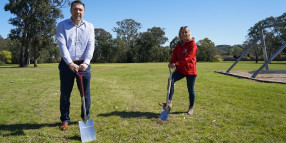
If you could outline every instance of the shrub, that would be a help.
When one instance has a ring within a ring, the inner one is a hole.
[[[223,60],[223,58],[219,55],[218,54],[214,55],[213,59],[214,57],[214,62],[222,62]]]
[[[0,51],[0,61],[3,63],[10,63],[8,64],[12,63],[12,56],[11,52],[4,50],[2,51]]]

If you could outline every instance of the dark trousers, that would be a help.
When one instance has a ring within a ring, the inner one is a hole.
[[[62,122],[66,122],[70,121],[69,113],[70,105],[70,96],[73,88],[74,82],[75,77],[76,79],[78,88],[81,93],[80,82],[80,81],[77,75],[71,71],[66,63],[62,60],[59,64],[60,78],[60,88],[61,92],[60,99],[60,108],[61,116],[60,118]],[[90,80],[91,76],[90,71],[90,64],[87,69],[85,71],[83,77],[84,92],[85,96],[86,114],[88,120],[90,116],[90,106],[91,102],[90,95]],[[82,107],[81,109],[81,116],[82,120],[84,118],[83,109]],[[80,96],[78,101],[81,101],[80,98],[81,100]]]
[[[194,106],[195,98],[194,86],[196,78],[196,75],[184,75],[178,72],[174,72],[172,75],[172,80],[170,94],[169,99],[172,100],[174,92],[174,83],[179,80],[180,80],[185,77],[186,77],[187,82],[187,86],[189,94],[189,102],[190,107],[193,107]]]

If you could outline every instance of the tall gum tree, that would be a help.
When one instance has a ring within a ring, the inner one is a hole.
[[[9,35],[9,38],[19,41],[21,46],[18,50],[20,54],[18,62],[20,67],[26,67],[30,64],[31,56],[34,61],[34,66],[37,67],[37,62],[41,52],[44,48],[45,50],[49,49],[50,45],[54,44],[54,36],[56,33],[56,19],[62,17],[61,11],[58,6],[62,6],[60,1],[48,0],[9,0],[9,3],[4,6],[5,11],[9,11],[17,17],[8,19],[10,23],[17,28],[12,29]],[[64,0],[62,3],[64,4]]]

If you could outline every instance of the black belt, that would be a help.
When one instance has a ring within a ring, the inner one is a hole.
[[[81,64],[85,61],[83,60],[76,60],[78,61],[73,61],[73,63],[77,64]],[[61,59],[62,60],[63,60],[62,56]]]
[[[78,61],[73,61],[73,63],[77,64],[81,64],[85,61],[81,60],[76,60]]]

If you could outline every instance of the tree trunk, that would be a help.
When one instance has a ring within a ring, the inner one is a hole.
[[[21,50],[20,63],[19,67],[28,67],[30,54],[30,45],[28,41],[29,41],[29,39],[27,35],[27,31],[25,28],[23,36],[21,39],[22,46]]]
[[[256,53],[255,56],[256,63],[258,63],[258,53]]]
[[[38,54],[39,51],[36,51],[34,54],[34,67],[38,67],[38,66],[37,63],[38,65],[38,60],[40,56],[39,52]]]
[[[33,45],[34,51],[34,67],[38,67],[37,63],[40,56],[40,52],[37,46],[38,45]]]
[[[35,60],[34,58],[34,67],[38,67],[37,63],[38,59],[37,57]]]
[[[21,51],[22,52],[20,56],[19,68],[20,67],[28,67],[30,59],[29,60],[30,51],[28,47],[25,48],[24,46],[22,51],[22,48]]]
[[[24,47],[21,47],[20,51],[20,55],[19,59],[18,63],[19,61],[19,67],[23,67],[24,55]]]
[[[28,67],[28,66],[30,62],[30,48],[28,47],[23,47],[21,50],[22,54],[21,52],[20,55],[19,67]]]
[[[28,66],[30,62],[30,48],[31,47],[27,46],[24,54],[24,60],[23,67],[28,67]]]

